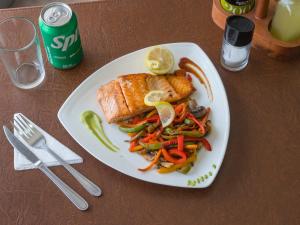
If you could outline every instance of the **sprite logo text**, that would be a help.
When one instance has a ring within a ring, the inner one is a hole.
[[[53,38],[53,43],[51,43],[51,47],[57,49],[61,49],[62,52],[65,52],[68,48],[69,47],[75,43],[78,39],[79,34],[78,29],[76,29],[74,34],[68,35],[70,36],[61,35]]]

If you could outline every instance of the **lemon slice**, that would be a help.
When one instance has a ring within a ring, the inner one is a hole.
[[[158,102],[155,106],[157,110],[163,127],[166,127],[172,123],[175,117],[175,112],[173,107],[170,103],[166,102]]]
[[[150,106],[154,106],[158,103],[164,100],[165,99],[164,95],[165,97],[165,92],[160,90],[155,90],[151,91],[144,97],[144,101],[145,105]]]
[[[174,57],[171,51],[168,50],[168,49],[157,46],[157,47],[152,48],[148,53],[145,60],[145,63],[149,70],[155,74],[159,75],[168,73],[172,71],[174,64]]]

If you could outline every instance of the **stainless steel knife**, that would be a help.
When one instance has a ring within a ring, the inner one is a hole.
[[[70,187],[54,174],[47,166],[18,139],[6,126],[3,126],[3,129],[6,136],[11,145],[16,149],[25,157],[31,162],[47,176],[67,197],[77,208],[81,210],[85,210],[88,209],[88,203],[77,193]]]

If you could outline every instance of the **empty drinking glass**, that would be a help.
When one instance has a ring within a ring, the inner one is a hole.
[[[45,73],[41,51],[38,37],[36,29],[33,23],[29,20],[25,18],[21,17],[10,17],[0,22],[0,57],[14,85],[22,89],[28,89],[33,88],[41,84],[45,77]]]

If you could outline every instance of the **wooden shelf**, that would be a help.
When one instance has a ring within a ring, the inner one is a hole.
[[[252,20],[255,24],[255,29],[253,39],[253,46],[257,48],[262,48],[266,51],[268,55],[272,57],[281,59],[285,59],[293,57],[300,57],[300,40],[292,42],[286,42],[276,39],[272,35],[269,31],[269,27],[275,10],[276,2],[272,1],[268,5],[269,1],[263,1],[268,3],[266,3],[265,8],[267,11],[263,12],[262,9],[263,6],[257,7],[247,14],[242,15]],[[226,19],[229,15],[233,15],[223,9],[220,3],[220,0],[213,0],[212,15],[213,20],[220,28],[225,29]]]

